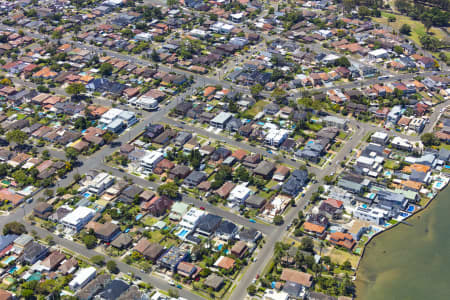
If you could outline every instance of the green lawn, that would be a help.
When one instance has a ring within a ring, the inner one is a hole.
[[[141,222],[146,226],[151,226],[155,224],[158,220],[155,218],[148,216],[146,217],[144,217]]]
[[[426,34],[426,30],[424,26],[420,21],[416,21],[407,16],[402,16],[390,14],[391,13],[382,12],[382,18],[373,18],[373,20],[379,23],[385,24],[390,26],[397,31],[398,31],[403,24],[407,24],[411,26],[411,33],[409,39],[413,40],[416,44],[420,45],[420,36]],[[438,28],[430,28],[430,33],[434,35],[437,38],[442,40],[444,38],[444,34],[442,30]],[[389,23],[387,22],[389,16],[395,17],[397,21]]]
[[[384,165],[385,168],[392,169],[392,170],[397,168],[398,166],[398,164],[393,160],[386,160],[385,164]]]
[[[257,102],[251,107],[251,108],[246,111],[246,113],[251,115],[254,116],[263,110],[263,108],[270,102],[262,100],[261,100]]]

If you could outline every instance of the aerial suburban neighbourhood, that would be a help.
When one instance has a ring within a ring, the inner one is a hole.
[[[0,283],[0,299],[114,299],[155,300],[178,299],[270,300],[425,299],[390,295],[372,298],[362,292],[360,264],[371,241],[400,226],[414,227],[412,219],[426,210],[434,198],[444,193],[450,178],[450,50],[448,1],[370,0],[271,1],[245,0],[137,0],[17,0],[0,2]],[[450,291],[440,291],[439,295],[428,299],[449,299]]]

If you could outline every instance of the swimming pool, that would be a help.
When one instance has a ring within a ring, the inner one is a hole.
[[[189,233],[189,230],[185,229],[180,230],[177,234],[177,235],[180,239],[184,239],[187,234]]]
[[[438,188],[442,187],[442,182],[440,181],[439,180],[436,184],[437,189]]]
[[[311,145],[315,143],[313,142],[315,141],[311,140],[307,142],[307,145]]]
[[[143,214],[138,214],[135,218],[136,221],[140,220],[143,216]]]
[[[223,249],[223,244],[221,244],[217,246],[217,250],[220,251],[221,251],[222,247]]]
[[[366,204],[362,204],[363,209],[364,208],[367,208],[367,205]]]
[[[257,122],[257,124],[262,126],[266,123],[263,122]]]
[[[9,274],[13,274],[16,270],[17,272],[18,267],[16,266],[12,267],[8,272]]]
[[[12,256],[10,256],[6,258],[1,262],[6,265],[15,260],[16,260],[16,257]]]
[[[409,213],[414,212],[415,208],[413,205],[409,205],[407,209],[407,212],[411,212]]]
[[[372,193],[369,194],[369,199],[373,200],[376,196],[376,194]]]
[[[84,198],[88,198],[92,196],[92,194],[88,192],[85,192],[83,195]]]
[[[391,172],[390,171],[386,171],[384,174],[387,176],[391,176]]]

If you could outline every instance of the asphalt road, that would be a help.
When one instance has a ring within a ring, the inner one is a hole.
[[[48,236],[52,236],[54,241],[57,245],[88,258],[98,255],[104,256],[106,261],[113,260],[115,261],[120,271],[126,274],[131,273],[138,276],[145,282],[151,284],[151,285],[160,289],[165,290],[173,289],[173,287],[168,284],[168,281],[141,271],[140,269],[134,267],[124,263],[117,259],[106,256],[105,255],[94,250],[89,250],[83,245],[58,236],[42,228],[35,226],[33,226],[25,222],[25,226],[29,232],[35,231],[40,238],[44,238]],[[185,289],[177,289],[180,296],[187,299],[198,300],[203,298]]]

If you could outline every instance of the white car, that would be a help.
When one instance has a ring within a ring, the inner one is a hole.
[[[173,280],[169,280],[168,283],[170,286],[175,286],[175,282]]]

